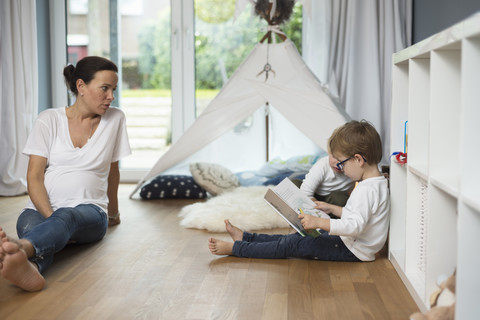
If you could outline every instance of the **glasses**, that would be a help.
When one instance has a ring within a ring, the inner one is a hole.
[[[337,163],[336,166],[338,170],[343,171],[345,164],[347,161],[353,158],[353,157],[354,156],[350,157],[344,160]],[[367,162],[366,158],[363,155],[362,157],[365,162]]]
[[[345,164],[348,160],[352,159],[352,157],[350,157],[346,159],[337,163],[336,166],[338,170],[343,171]]]

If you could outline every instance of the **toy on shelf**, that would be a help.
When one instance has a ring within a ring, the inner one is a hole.
[[[394,156],[396,160],[397,163],[402,164],[406,164],[407,162],[407,153],[401,152],[395,152],[390,156]]]
[[[455,287],[456,277],[455,273],[439,283],[439,289],[432,294],[430,298],[431,309],[425,313],[415,313],[410,316],[410,320],[453,320],[455,317]]]

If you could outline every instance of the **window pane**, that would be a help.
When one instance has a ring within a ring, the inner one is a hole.
[[[171,104],[170,67],[170,0],[118,0],[118,7],[120,11],[121,51],[122,62],[120,66],[122,78],[120,98],[112,104],[121,107],[126,114],[128,132],[133,154],[121,161],[121,169],[150,169],[157,160],[168,148],[170,144]],[[109,0],[67,0],[67,32],[68,62],[74,64],[82,58],[88,55],[96,55],[111,58],[110,46],[111,34],[109,27]]]
[[[216,95],[225,83],[243,61],[250,53],[266,32],[266,21],[255,15],[249,5],[234,21],[235,0],[195,0],[195,42],[196,94],[196,115],[199,115]],[[286,23],[281,25],[281,28],[296,45],[301,54],[302,8],[300,4],[296,4],[290,19]]]
[[[121,162],[122,169],[135,168],[150,169],[158,159],[170,146],[171,105],[170,42],[170,0],[160,0],[140,1],[134,0],[122,0],[122,69],[123,73],[122,108],[126,112],[128,133],[133,154]],[[143,10],[139,13],[140,3]]]

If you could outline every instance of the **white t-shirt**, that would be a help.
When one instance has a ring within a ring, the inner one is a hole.
[[[330,166],[329,161],[329,156],[326,156],[319,159],[312,167],[305,177],[300,188],[308,197],[313,197],[315,193],[324,197],[334,191],[346,191],[352,189],[354,185],[354,182],[344,174],[335,172]]]
[[[358,258],[363,261],[371,261],[375,259],[375,255],[384,245],[387,237],[389,222],[390,200],[389,195],[388,180],[384,176],[379,177],[369,178],[360,182],[351,194],[345,206],[342,210],[342,215],[340,219],[330,219],[330,235],[339,235],[346,246]]]
[[[93,204],[97,205],[106,211],[108,204],[107,190],[108,184],[108,177],[111,163],[115,162],[131,153],[127,133],[124,113],[119,109],[110,107],[102,117],[94,134],[82,148],[74,147],[69,132],[65,107],[46,110],[40,113],[27,140],[23,153],[27,155],[35,155],[47,158],[47,164],[44,182],[50,201],[53,210],[63,207],[72,207],[82,204]],[[35,208],[31,200],[25,208]]]

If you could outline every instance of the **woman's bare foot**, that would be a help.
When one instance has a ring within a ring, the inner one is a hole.
[[[28,260],[27,255],[24,250],[20,247],[19,242],[13,242],[7,239],[6,234],[0,241],[0,274],[6,279],[15,285],[27,291],[37,291],[42,290],[45,284],[45,280],[36,267]],[[0,231],[1,236],[2,231]]]
[[[0,226],[0,245],[1,247],[2,239],[5,238],[6,238],[6,234]]]
[[[233,248],[233,244],[232,242],[228,242],[213,238],[209,238],[209,248],[212,254],[219,255],[231,255],[232,253]]]
[[[243,240],[243,231],[237,227],[236,227],[230,223],[231,222],[228,219],[224,220],[227,232],[229,233],[233,241],[239,241]]]
[[[2,247],[3,242],[6,241],[6,235],[2,228],[0,226],[0,270],[2,269],[2,265],[5,254]]]

